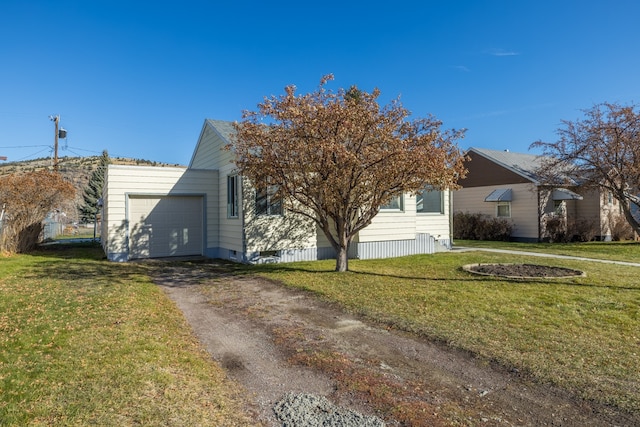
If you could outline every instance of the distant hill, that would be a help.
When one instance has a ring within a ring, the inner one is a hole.
[[[58,163],[58,170],[64,178],[71,182],[76,190],[76,195],[70,206],[80,206],[83,202],[83,194],[86,187],[93,172],[99,164],[100,160],[100,156],[88,156],[86,157],[60,157]],[[5,175],[16,173],[22,173],[35,171],[45,169],[53,170],[53,162],[51,158],[41,158],[37,159],[15,162],[0,162],[0,179]],[[110,160],[111,164],[124,165],[156,166],[159,167],[179,167],[182,165],[174,164],[169,164],[147,160],[139,159],[112,157]],[[66,212],[68,216],[75,220],[77,219],[77,214],[72,207],[68,207],[73,212]]]

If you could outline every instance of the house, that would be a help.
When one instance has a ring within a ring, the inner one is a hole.
[[[558,218],[573,226],[574,232],[605,240],[611,240],[614,225],[622,216],[619,204],[611,195],[597,190],[582,188],[579,182],[568,179],[563,187],[552,187],[544,185],[537,171],[545,158],[537,155],[517,153],[479,148],[470,148],[466,153],[469,160],[465,165],[469,174],[458,182],[463,188],[453,194],[455,212],[479,213],[498,218],[505,218],[513,224],[512,240],[533,242],[545,239],[549,234],[548,219],[554,217]]]
[[[195,255],[250,263],[327,259],[335,257],[335,252],[324,235],[310,220],[285,211],[278,200],[273,200],[268,192],[257,191],[238,172],[233,162],[233,153],[225,148],[234,133],[233,123],[206,119],[188,167],[184,168],[108,165],[103,191],[102,244],[109,261],[127,261],[132,259]],[[390,257],[445,250],[451,248],[451,195],[449,191],[425,191],[417,195],[404,195],[383,208],[370,225],[359,233],[351,244],[349,257],[361,259]]]

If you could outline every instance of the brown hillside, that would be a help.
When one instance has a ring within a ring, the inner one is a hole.
[[[99,164],[100,160],[100,156],[89,156],[87,157],[63,157],[59,159],[58,169],[64,178],[71,182],[76,190],[76,195],[73,201],[72,199],[64,210],[70,221],[77,221],[78,218],[77,207],[83,204],[83,194],[93,172]],[[51,158],[42,158],[38,159],[16,162],[0,162],[0,179],[5,175],[16,173],[23,173],[35,171],[43,169],[53,169],[53,162]],[[110,160],[112,164],[166,167],[181,166],[176,164],[169,164],[140,159],[112,157]]]

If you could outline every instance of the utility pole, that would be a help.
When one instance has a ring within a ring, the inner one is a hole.
[[[60,119],[60,115],[50,116],[49,117],[54,123],[54,171],[58,172],[58,142],[59,138],[63,138],[63,139],[67,137],[67,131],[59,126]]]
[[[60,117],[61,116],[57,115],[55,117],[51,116],[50,115],[50,119],[54,122],[54,165],[53,163],[54,171],[57,172],[58,170],[58,149],[59,127],[59,121]]]

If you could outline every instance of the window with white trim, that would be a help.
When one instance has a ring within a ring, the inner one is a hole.
[[[239,188],[239,175],[228,175],[227,178],[227,214],[228,218],[238,218],[239,212],[239,205],[238,198]]]
[[[440,214],[444,214],[444,192],[439,190],[435,190],[430,186],[426,186],[423,190],[416,195],[416,211],[419,213]]]
[[[500,218],[510,218],[511,216],[511,203],[509,202],[498,202],[496,206],[496,216]]]
[[[265,185],[256,189],[256,215],[262,215],[275,216],[283,214],[282,198],[276,195],[278,187],[274,185]]]
[[[392,198],[387,204],[380,206],[380,210],[382,211],[386,211],[393,212],[393,211],[400,212],[404,210],[404,199],[402,195],[400,195]]]

